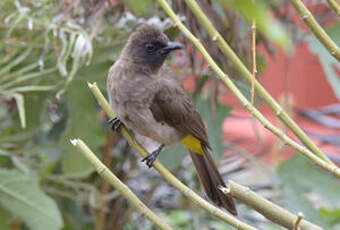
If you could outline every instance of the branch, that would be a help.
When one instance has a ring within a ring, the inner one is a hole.
[[[271,221],[276,223],[289,229],[297,229],[298,226],[300,230],[321,230],[322,228],[307,221],[302,219],[301,215],[296,216],[285,209],[271,202],[252,191],[247,187],[242,186],[230,180],[229,180],[228,184],[228,188],[219,187],[226,195],[230,195],[235,198],[239,200],[248,206],[257,211]]]
[[[106,180],[124,196],[136,209],[138,211],[144,216],[161,229],[164,230],[173,230],[170,226],[164,222],[146,206],[143,202],[139,200],[137,196],[122,182],[104,165],[88,147],[81,139],[74,139],[70,141],[77,149],[81,153],[87,158],[96,169],[99,175],[103,177]]]
[[[167,182],[176,188],[181,192],[194,203],[211,213],[213,215],[225,222],[240,230],[255,230],[257,229],[247,224],[240,221],[236,218],[222,211],[221,209],[217,208],[202,198],[189,188],[181,182],[173,175],[157,160],[153,164],[153,168],[155,168],[164,178]],[[99,104],[109,117],[113,118],[115,115],[112,109],[100,91],[95,83],[87,83],[90,89],[96,98]],[[124,126],[120,126],[120,131],[129,144],[137,153],[143,157],[150,155],[136,140],[134,140],[128,131]]]
[[[255,87],[255,81],[257,72],[256,55],[256,25],[255,16],[252,20],[252,56],[252,62],[253,66],[251,86],[251,104],[254,105],[254,97],[255,91],[254,93]],[[255,0],[252,0],[252,4],[255,4]]]
[[[333,164],[328,163],[315,155],[309,150],[303,146],[295,142],[279,129],[270,123],[256,108],[252,106],[228,76],[229,75],[225,74],[208,53],[202,44],[182,23],[177,17],[165,0],[158,0],[164,11],[168,14],[175,24],[185,35],[196,47],[200,52],[207,62],[208,64],[216,74],[225,84],[230,90],[233,94],[248,111],[255,117],[259,120],[262,125],[286,143],[311,160],[316,164],[321,167],[325,169],[336,176],[336,177],[340,178],[340,169]],[[221,39],[218,33],[216,39]],[[186,0],[187,2],[190,0]]]
[[[323,160],[332,165],[334,165],[334,163],[328,159],[328,158],[311,140],[304,132],[289,116],[282,108],[263,87],[255,78],[255,88],[257,92],[263,99],[266,103],[279,118],[299,139],[308,149],[314,153]],[[192,11],[196,16],[205,28],[212,39],[217,42],[218,46],[225,55],[233,64],[240,73],[240,75],[246,79],[250,84],[252,81],[252,75],[247,68],[237,56],[228,44],[214,27],[208,18],[201,9],[197,3],[193,0],[185,0],[188,5]]]
[[[300,16],[305,22],[314,35],[324,46],[329,52],[332,56],[334,56],[339,62],[340,60],[340,49],[336,44],[327,34],[315,19],[311,13],[307,8],[302,2],[301,0],[290,0],[290,1]]]
[[[338,16],[340,16],[340,7],[338,3],[334,0],[327,0],[327,1],[331,8],[335,11]]]

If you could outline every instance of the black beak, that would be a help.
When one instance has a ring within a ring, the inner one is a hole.
[[[184,47],[183,44],[176,42],[167,42],[166,46],[165,47],[161,49],[161,54],[166,54],[174,50],[181,49],[185,48]]]

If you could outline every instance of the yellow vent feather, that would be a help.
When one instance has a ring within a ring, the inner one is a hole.
[[[195,153],[204,155],[202,154],[204,154],[201,143],[199,140],[191,135],[186,135],[180,142],[181,144],[192,152]]]

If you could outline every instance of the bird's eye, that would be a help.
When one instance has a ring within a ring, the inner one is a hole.
[[[149,43],[147,43],[146,46],[147,51],[149,52],[153,52],[155,48],[155,46],[153,44]]]

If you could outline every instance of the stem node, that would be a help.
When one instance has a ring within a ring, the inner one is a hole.
[[[276,116],[280,116],[282,112],[282,108],[279,108],[276,113]]]
[[[311,15],[310,11],[309,13],[306,14],[302,16],[303,21],[304,20],[308,19]]]
[[[213,36],[212,41],[215,41],[213,42],[217,41],[218,37],[219,38],[218,34],[217,34]]]
[[[294,223],[294,227],[293,230],[297,230],[301,229],[299,227],[299,225],[301,221],[304,217],[303,213],[302,212],[298,212],[297,216]]]

